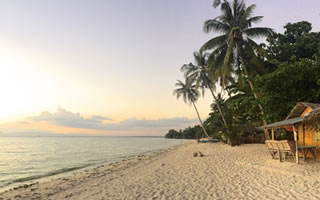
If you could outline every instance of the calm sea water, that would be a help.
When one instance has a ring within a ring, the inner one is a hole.
[[[14,183],[26,181],[57,174],[89,166],[107,162],[117,160],[147,152],[165,148],[183,143],[182,141],[162,138],[142,137],[0,137],[0,188]]]

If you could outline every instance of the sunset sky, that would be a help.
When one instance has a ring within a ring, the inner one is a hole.
[[[163,135],[171,128],[183,128],[197,123],[196,115],[192,107],[188,107],[182,100],[177,100],[172,94],[176,80],[183,78],[179,68],[184,64],[193,61],[193,52],[199,49],[201,45],[215,34],[203,34],[202,26],[205,20],[216,17],[221,11],[212,7],[212,0],[61,0],[0,0],[0,133],[84,133],[111,135]],[[254,3],[257,7],[253,15],[264,15],[263,21],[255,26],[268,26],[282,33],[285,23],[306,20],[312,23],[314,31],[320,31],[320,0],[303,1],[299,0],[247,0],[247,5]],[[201,116],[205,119],[210,111],[211,96],[209,94],[197,102]]]

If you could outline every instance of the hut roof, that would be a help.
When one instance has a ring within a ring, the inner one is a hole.
[[[311,103],[305,102],[299,102],[291,111],[287,117],[286,118],[286,119],[290,119],[300,117],[300,116],[307,107],[309,107],[313,109],[314,110],[318,108],[320,108],[320,104]]]
[[[278,128],[292,125],[302,122],[304,118],[302,117],[298,117],[294,118],[288,119],[281,121],[266,125],[264,128]]]
[[[306,124],[311,124],[313,123],[320,122],[320,108],[316,108],[318,109],[315,109],[308,114],[304,119],[303,123]]]

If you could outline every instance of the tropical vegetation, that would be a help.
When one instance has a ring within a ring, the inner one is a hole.
[[[224,0],[214,0],[213,6],[220,9],[221,13],[218,17],[206,21],[203,28],[205,33],[217,32],[221,34],[214,37],[201,46],[199,51],[194,53],[194,63],[184,64],[181,69],[187,81],[193,84],[194,93],[197,93],[197,98],[204,95],[204,91],[209,90],[213,98],[213,102],[211,106],[211,111],[207,119],[200,123],[203,131],[205,130],[209,136],[217,138],[232,145],[240,144],[244,133],[258,134],[266,123],[283,120],[297,102],[302,101],[319,103],[320,95],[320,32],[313,32],[311,23],[304,21],[284,24],[284,33],[276,33],[270,28],[253,26],[262,20],[262,16],[253,16],[255,5],[246,6],[245,1],[235,0],[231,2]],[[197,133],[198,127],[189,128],[178,131],[171,130],[171,134],[167,135],[168,138],[195,138],[200,135],[207,137],[206,134]],[[264,39],[265,43],[258,44],[254,39]],[[221,88],[221,93],[216,92],[215,87]],[[269,138],[266,132],[264,137]]]
[[[208,134],[203,124],[197,108],[195,103],[197,100],[199,96],[199,92],[197,88],[197,85],[194,84],[194,79],[186,78],[185,83],[179,80],[177,81],[176,86],[177,87],[174,91],[174,95],[176,95],[178,99],[182,96],[185,103],[190,105],[191,104],[192,104],[197,114],[199,121],[204,133],[208,138]]]

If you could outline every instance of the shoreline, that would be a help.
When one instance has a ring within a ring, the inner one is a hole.
[[[133,158],[102,165],[93,168],[71,173],[71,176],[63,176],[44,182],[0,193],[0,199],[77,199],[204,199],[318,199],[320,192],[320,177],[319,173],[320,165],[317,161],[298,165],[292,159],[281,163],[277,160],[272,160],[265,144],[247,144],[236,147],[231,147],[221,143],[206,143],[198,144],[194,141],[185,141],[184,144],[137,156]],[[199,151],[203,153],[205,157],[193,157],[193,153]]]
[[[30,179],[31,180],[19,181],[13,182],[6,186],[0,187],[0,196],[1,198],[1,193],[4,193],[9,191],[31,186],[35,184],[43,183],[54,180],[55,179],[61,178],[65,178],[88,170],[93,170],[97,168],[103,167],[107,165],[112,165],[115,163],[124,162],[129,160],[133,160],[140,157],[149,156],[153,156],[154,153],[165,151],[176,148],[182,145],[184,145],[185,141],[181,141],[181,143],[179,144],[174,145],[170,147],[163,148],[161,149],[151,150],[135,155],[131,155],[115,159],[105,162],[98,163],[81,167],[80,165],[78,168],[65,171],[62,171],[65,169],[56,170],[58,171],[62,170],[61,171],[63,172],[58,173],[60,172],[54,173],[57,171],[48,172],[47,174],[39,175],[35,178],[30,177],[26,177],[26,179]]]

